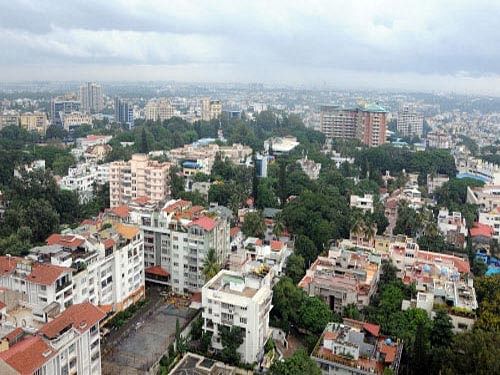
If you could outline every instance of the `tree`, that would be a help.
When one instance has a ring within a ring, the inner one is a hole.
[[[286,265],[286,275],[292,279],[294,283],[298,283],[301,280],[305,273],[305,262],[303,257],[299,254],[293,253],[288,257]]]
[[[483,276],[486,272],[488,268],[488,267],[485,262],[479,259],[475,259],[473,260],[472,271],[475,277]]]
[[[231,326],[231,328],[225,326],[221,326],[220,331],[221,343],[223,348],[221,353],[221,357],[224,363],[235,365],[239,364],[240,360],[240,355],[237,350],[242,344],[244,340],[243,332],[241,328],[237,326]]]
[[[355,304],[350,304],[346,306],[345,306],[342,313],[342,316],[346,318],[357,320],[361,320],[362,318],[361,312],[360,312]]]
[[[203,263],[203,271],[202,271],[206,281],[210,280],[212,278],[216,275],[217,275],[221,268],[221,266],[216,252],[214,248],[210,248],[204,258]]]
[[[438,309],[432,323],[432,327],[431,331],[430,340],[432,347],[448,347],[451,343],[453,335],[452,328],[453,330],[453,325],[449,316],[446,310],[442,309]]]
[[[321,371],[314,361],[307,354],[304,350],[298,350],[289,358],[282,361],[275,361],[271,366],[269,372],[270,375],[321,375]]]
[[[139,150],[140,153],[147,154],[150,150],[148,142],[148,139],[145,127],[142,127],[141,138],[141,140]]]
[[[21,210],[22,214],[22,223],[27,227],[31,229],[33,242],[43,242],[51,234],[59,231],[59,215],[52,207],[49,202],[43,199],[31,199],[26,208]]]
[[[300,322],[302,327],[315,334],[320,334],[328,323],[329,322],[333,321],[333,317],[332,312],[329,307],[324,301],[317,297],[311,297],[307,296],[304,300],[303,304],[301,305],[298,313]]]
[[[314,261],[319,253],[313,241],[308,237],[304,235],[299,235],[295,243],[295,253],[302,256],[307,265]]]
[[[292,324],[294,324],[299,321],[298,309],[302,305],[305,295],[303,291],[295,285],[290,277],[283,277],[273,288],[273,301],[272,299],[273,308],[271,311],[271,315],[274,323],[285,331],[289,332]]]
[[[256,237],[263,238],[265,233],[266,227],[261,212],[250,212],[245,215],[244,220],[242,227],[242,231],[245,236],[249,237]]]
[[[191,325],[190,335],[192,340],[199,340],[202,338],[203,330],[203,319],[201,315],[199,315],[197,319],[195,319]]]
[[[187,342],[187,338],[183,337],[181,333],[182,332],[180,326],[179,320],[177,317],[176,321],[175,338],[175,344],[176,352],[182,355],[183,354],[187,351],[188,347]]]
[[[171,167],[169,172],[170,178],[170,184],[171,194],[173,198],[179,198],[179,197],[184,190],[184,183],[185,185],[184,179],[180,173],[179,168],[177,167]]]

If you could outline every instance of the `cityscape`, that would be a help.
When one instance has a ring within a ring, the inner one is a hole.
[[[37,2],[12,1],[0,18],[3,55],[0,59],[0,375],[136,374],[141,375],[341,375],[500,374],[500,98],[498,74],[488,61],[500,62],[494,52],[483,56],[483,49],[494,50],[492,18],[500,13],[496,4],[452,4],[451,20],[435,23],[444,5],[407,3],[415,18],[410,20],[405,7],[389,0],[382,11],[357,1],[349,4],[263,2],[208,5],[195,1],[160,4],[147,0],[89,5],[54,1],[53,15]],[[462,33],[474,20],[481,24],[469,37],[483,39],[475,51]],[[437,45],[463,36],[460,53]],[[361,61],[369,50],[386,54]],[[410,53],[405,42],[421,37]],[[107,24],[100,27],[93,23],[102,18]],[[256,21],[250,26],[243,13]],[[328,43],[336,47],[328,57]],[[462,57],[468,50],[476,59]]]

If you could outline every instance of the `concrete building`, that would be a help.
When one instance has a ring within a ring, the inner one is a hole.
[[[48,125],[48,121],[46,113],[40,112],[34,112],[32,113],[28,112],[20,115],[20,127],[28,131],[35,131],[42,135],[45,135]]]
[[[379,279],[380,273],[381,257],[368,251],[360,250],[350,250],[343,248],[331,248],[327,257],[319,256],[306,272],[306,274],[298,284],[309,296],[316,296],[324,300],[334,312],[341,313],[346,306],[350,304],[354,304],[361,308],[368,305],[371,297],[375,293]]]
[[[264,141],[264,150],[270,155],[277,155],[288,154],[298,146],[301,142],[298,142],[296,137],[290,136],[286,136],[284,137],[273,137],[268,139]]]
[[[127,125],[130,127],[134,127],[134,111],[132,105],[126,101],[118,97],[115,97],[114,104],[115,121],[118,123]]]
[[[427,146],[431,148],[446,149],[450,149],[452,146],[452,142],[451,137],[447,134],[443,132],[439,131],[432,131],[427,134]]]
[[[105,313],[97,307],[88,302],[80,304],[75,304],[46,324],[37,333],[28,333],[20,329],[14,330],[1,338],[0,353],[0,373],[7,375],[46,374],[84,374],[97,375],[101,374],[100,329],[99,322],[105,317]]]
[[[329,323],[325,329],[310,357],[316,362],[323,375],[359,375],[384,374],[387,368],[391,374],[398,374],[403,347],[403,343],[391,339],[380,334],[380,325],[348,319],[344,319],[343,324],[337,323]]]
[[[98,83],[88,82],[81,86],[79,92],[79,97],[81,105],[81,110],[86,113],[99,113],[103,110],[104,106],[102,88]]]
[[[480,212],[479,215],[479,220],[478,220],[480,224],[488,225],[493,231],[492,236],[493,239],[500,243],[500,205],[487,212]]]
[[[165,98],[161,98],[159,99],[151,99],[146,105],[144,111],[146,120],[155,121],[159,120],[162,121],[170,119],[174,116],[174,108],[170,100]]]
[[[321,169],[321,163],[317,163],[312,160],[308,159],[307,155],[301,159],[300,158],[297,162],[301,167],[302,171],[312,180],[316,180],[319,178],[319,174]]]
[[[209,121],[213,119],[216,119],[220,117],[222,113],[222,102],[219,100],[211,100],[211,99],[207,97],[208,98],[203,98],[201,101],[201,116],[203,121]]]
[[[500,206],[500,185],[488,185],[483,187],[467,187],[467,203],[478,205],[481,212],[489,212]]]
[[[148,281],[170,286],[175,293],[185,294],[199,292],[206,281],[202,273],[204,257],[211,248],[215,249],[219,261],[222,265],[227,259],[230,249],[230,228],[228,218],[210,213],[200,206],[193,206],[191,202],[182,200],[170,200],[163,208],[153,207],[149,202],[136,200],[131,207],[133,220],[140,224],[145,238],[144,250],[145,254],[146,277]]]
[[[74,130],[74,129],[83,125],[92,125],[93,121],[91,115],[85,113],[79,112],[73,112],[69,113],[61,113],[60,116],[61,123],[64,129],[70,132]]]
[[[90,147],[98,145],[103,145],[109,143],[110,140],[111,142],[112,136],[100,135],[87,135],[86,137],[82,138],[78,138],[76,139],[76,143],[77,147],[84,149],[84,150]]]
[[[397,131],[401,137],[421,137],[423,133],[423,116],[417,112],[416,112],[414,107],[409,105],[404,105],[399,111],[397,117]]]
[[[73,191],[77,193],[82,204],[89,202],[93,198],[94,192],[94,186],[97,182],[97,165],[92,163],[80,163],[68,169],[68,175],[63,177],[59,182],[59,185],[61,189]]]
[[[354,108],[342,108],[338,106],[321,106],[320,128],[327,138],[337,138],[358,139],[363,143],[371,147],[380,145],[386,143],[386,120],[387,110],[376,104],[369,104]]]
[[[233,327],[238,327],[242,330],[244,339],[243,343],[238,349],[242,362],[251,363],[257,362],[263,357],[265,344],[271,334],[269,326],[269,315],[272,305],[271,276],[267,267],[263,265],[245,273],[222,270],[204,285],[202,291],[202,302],[203,332],[212,332],[212,347],[216,350],[222,350],[220,335],[221,330]]]
[[[14,111],[8,111],[0,114],[0,130],[6,127],[11,126],[19,126],[20,118],[20,116],[18,112]]]
[[[350,207],[352,208],[356,208],[360,209],[365,212],[369,212],[372,213],[374,212],[374,208],[373,195],[369,194],[365,194],[364,196],[352,195],[350,197]]]
[[[71,99],[67,99],[63,97],[64,98],[56,98],[52,99],[51,104],[51,124],[62,127],[63,125],[62,118],[61,114],[69,114],[73,112],[80,112],[80,101],[75,100]]]
[[[442,187],[445,183],[449,181],[449,177],[448,175],[440,174],[428,174],[427,177],[427,189],[429,194],[433,194],[438,188]]]
[[[129,162],[119,161],[111,163],[109,170],[110,192],[110,203],[111,207],[116,207],[123,204],[127,204],[135,198],[146,197],[150,200],[156,202],[164,201],[170,195],[169,176],[169,172],[172,164],[167,162],[161,163],[153,160],[149,160],[148,156],[143,154],[134,154]]]
[[[243,259],[249,262],[255,262],[266,265],[271,269],[273,276],[280,277],[283,275],[288,257],[292,252],[287,246],[285,242],[278,240],[273,240],[268,244],[264,244],[261,239],[253,237],[248,237],[243,242],[243,246],[241,250],[244,254]]]
[[[445,238],[446,242],[449,243],[458,248],[461,249],[465,248],[466,244],[466,239],[468,231],[466,225],[465,217],[464,219],[460,212],[449,212],[448,209],[440,209],[438,215],[437,222],[438,228],[441,233]]]

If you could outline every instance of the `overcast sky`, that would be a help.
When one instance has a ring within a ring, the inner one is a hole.
[[[500,95],[500,1],[420,0],[409,1],[401,0],[292,1],[253,0],[249,1],[227,0],[202,1],[178,0],[0,0],[0,80],[163,80],[225,82],[253,82],[325,85],[329,87],[387,88],[430,91],[435,90],[482,93]]]

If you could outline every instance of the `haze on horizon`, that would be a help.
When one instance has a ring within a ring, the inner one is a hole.
[[[55,80],[91,80],[114,81],[167,80],[209,82],[253,82],[319,85],[342,88],[389,89],[428,91],[450,91],[465,93],[500,95],[500,34],[496,28],[500,16],[500,2],[452,0],[436,1],[431,0],[411,1],[384,0],[380,1],[277,1],[113,0],[62,1],[52,0],[0,0],[0,81]]]

